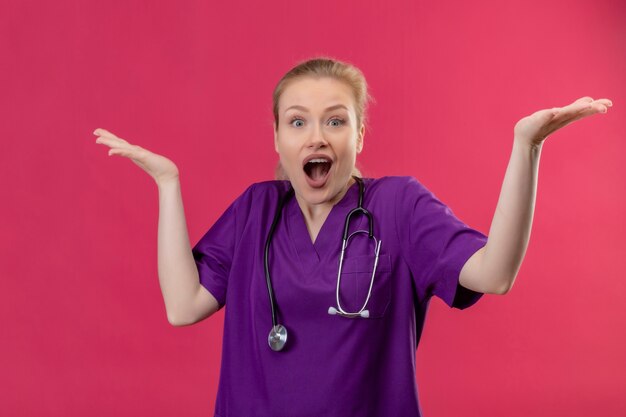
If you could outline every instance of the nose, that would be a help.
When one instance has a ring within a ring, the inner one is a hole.
[[[322,130],[319,126],[315,128],[314,128],[307,144],[308,147],[312,147],[316,149],[327,146],[329,144],[328,143],[323,134]]]

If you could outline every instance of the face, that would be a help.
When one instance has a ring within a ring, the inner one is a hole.
[[[274,134],[275,148],[280,157],[280,161],[290,180],[298,199],[310,204],[336,203],[345,193],[349,185],[357,154],[361,152],[363,144],[364,126],[357,128],[353,95],[349,86],[342,82],[329,78],[316,79],[308,77],[291,82],[282,93],[279,104],[279,129],[274,123]],[[308,162],[312,156],[314,162]]]

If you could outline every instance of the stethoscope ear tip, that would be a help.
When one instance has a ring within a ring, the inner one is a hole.
[[[328,310],[328,314],[332,315],[336,315],[338,311],[337,310],[337,309],[331,306]]]

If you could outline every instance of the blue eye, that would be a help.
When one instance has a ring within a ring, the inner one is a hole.
[[[291,119],[290,123],[292,126],[294,122],[297,121],[303,122],[303,120],[299,118],[295,117]],[[298,127],[297,125],[296,127]]]
[[[294,125],[294,122],[298,121],[300,122],[304,122],[302,119],[296,116],[290,120],[290,125],[294,126],[295,127],[300,127],[303,125]],[[340,118],[334,118],[330,120],[330,124],[331,123],[334,121],[339,122],[339,124],[333,126],[338,127],[345,124],[345,120],[344,120]]]

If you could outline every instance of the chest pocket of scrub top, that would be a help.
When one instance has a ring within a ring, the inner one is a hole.
[[[344,257],[340,286],[340,299],[343,309],[351,313],[360,310],[367,298],[375,260],[375,255]],[[378,263],[373,281],[371,295],[365,309],[369,311],[370,315],[368,319],[383,317],[391,301],[391,260],[389,254],[379,254]],[[359,317],[357,319],[364,319]]]

